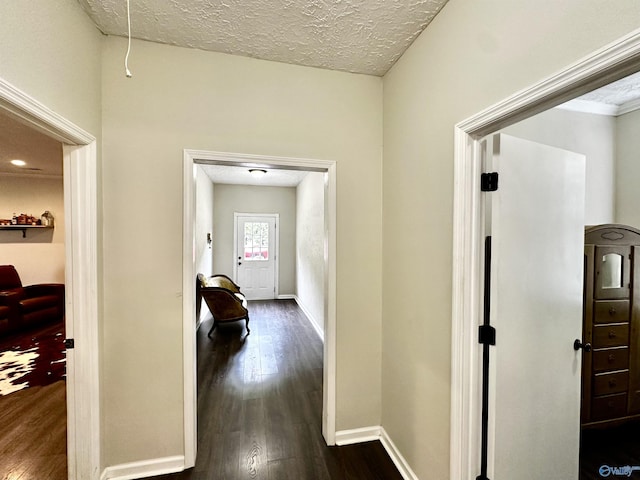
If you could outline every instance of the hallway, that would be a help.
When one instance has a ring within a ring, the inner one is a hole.
[[[221,324],[212,335],[213,341],[206,336],[211,320],[205,321],[197,334],[198,362],[198,454],[195,468],[185,472],[153,478],[179,480],[214,479],[218,480],[255,479],[273,480],[291,478],[302,480],[321,479],[367,479],[402,480],[401,476],[379,441],[342,447],[326,447],[321,433],[323,344],[293,299],[274,301],[255,301],[249,303],[251,335],[247,336],[243,321]]]

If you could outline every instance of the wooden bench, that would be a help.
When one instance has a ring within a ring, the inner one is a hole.
[[[220,274],[207,277],[199,273],[196,280],[196,318],[199,318],[201,302],[203,298],[213,317],[213,324],[207,335],[210,339],[212,333],[219,323],[226,322],[235,321],[244,319],[247,331],[247,335],[250,334],[249,323],[249,312],[247,308],[247,300],[241,292],[239,286],[234,283],[230,278],[225,275]]]

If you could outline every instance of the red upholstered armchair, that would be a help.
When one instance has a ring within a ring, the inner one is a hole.
[[[63,284],[40,284],[23,287],[19,276],[13,265],[0,265],[0,335],[12,333],[37,325],[61,321],[64,317],[64,307],[65,301]]]

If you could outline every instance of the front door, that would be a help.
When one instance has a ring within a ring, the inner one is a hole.
[[[581,356],[573,348],[574,340],[582,338],[584,202],[585,190],[585,156],[501,134],[493,136],[489,159],[491,170],[499,172],[498,191],[485,193],[488,216],[487,229],[492,239],[491,280],[491,323],[496,329],[496,345],[492,349],[490,385],[489,432],[489,478],[493,480],[556,479],[577,480],[579,472],[580,400]]]
[[[274,299],[276,294],[277,248],[277,214],[256,214],[250,215],[236,214],[236,280],[247,300]]]

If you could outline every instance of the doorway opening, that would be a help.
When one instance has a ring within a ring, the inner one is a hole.
[[[7,82],[0,78],[0,112],[16,121],[36,130],[57,141],[62,143],[63,170],[64,234],[65,324],[66,336],[75,340],[75,349],[67,348],[66,359],[67,449],[67,478],[80,478],[95,479],[99,477],[100,453],[99,357],[97,289],[98,284],[97,217],[97,177],[96,170],[97,154],[95,137],[75,125]]]
[[[324,296],[323,318],[317,321],[322,324],[324,339],[323,368],[322,433],[326,443],[330,445],[335,444],[335,384],[336,378],[335,361],[336,291],[336,165],[334,161],[212,152],[185,150],[184,157],[184,235],[183,288],[184,297],[183,306],[184,331],[185,413],[185,467],[194,466],[197,447],[196,425],[197,417],[196,390],[197,380],[195,368],[196,364],[194,282],[196,273],[194,264],[195,238],[195,187],[197,179],[197,169],[200,164],[219,165],[261,169],[318,172],[323,173],[324,207],[323,224],[320,243],[322,252]],[[237,259],[237,255],[228,255],[229,260]],[[282,278],[282,268],[280,268],[280,278]],[[216,240],[213,234],[214,245]]]
[[[21,474],[28,478],[36,478],[46,470],[52,478],[66,478],[67,472],[66,438],[65,359],[64,291],[65,275],[63,165],[62,144],[0,112],[0,206],[0,257],[5,265],[1,267],[3,296],[0,304],[0,410],[12,414],[2,416],[1,439],[4,445],[13,445],[3,457],[0,467],[0,477],[7,478]],[[18,310],[8,294],[12,291],[25,293],[35,306],[30,312],[26,308]],[[40,216],[46,210],[52,214],[55,224],[44,226]],[[11,159],[21,159],[24,165],[15,166]],[[44,446],[42,440],[45,435],[49,439]]]
[[[480,453],[480,420],[482,413],[480,398],[481,382],[481,348],[478,343],[477,330],[481,323],[483,286],[480,276],[482,270],[482,240],[483,219],[479,178],[482,172],[480,140],[486,136],[588,92],[638,71],[639,66],[637,58],[640,53],[640,34],[634,33],[612,44],[551,77],[456,125],[454,231],[452,362],[451,472],[451,478],[473,479],[478,475],[481,462]]]

